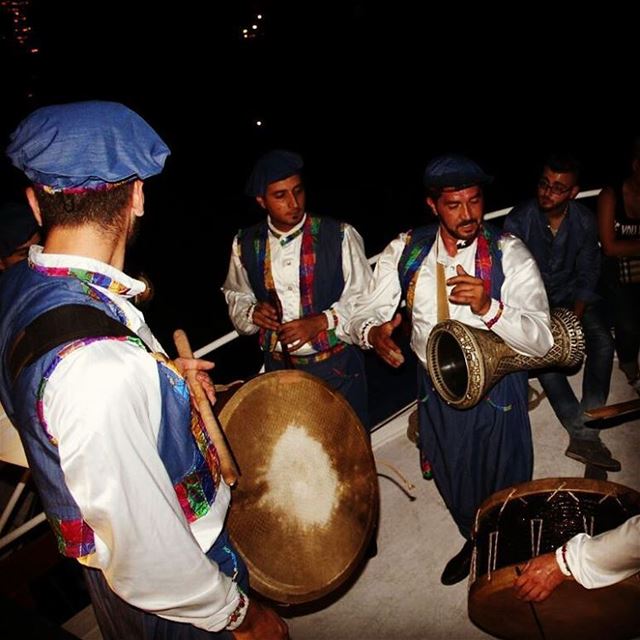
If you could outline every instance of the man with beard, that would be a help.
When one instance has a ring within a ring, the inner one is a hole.
[[[505,220],[504,229],[520,238],[532,253],[540,270],[551,307],[565,307],[573,310],[581,321],[586,343],[581,402],[577,400],[565,373],[555,370],[540,372],[538,378],[558,419],[570,435],[570,441],[566,453],[567,457],[611,471],[620,471],[620,465],[600,439],[599,430],[585,427],[585,411],[606,404],[609,391],[614,349],[613,339],[602,314],[599,296],[596,291],[600,272],[601,255],[598,239],[597,221],[592,211],[574,199],[579,192],[579,165],[573,157],[563,154],[553,154],[547,158],[537,186],[537,197],[513,209]]]
[[[395,368],[402,363],[402,355],[391,335],[402,319],[396,311],[401,298],[405,297],[412,326],[411,346],[420,361],[418,392],[420,442],[425,456],[431,463],[438,488],[461,533],[466,540],[462,550],[448,562],[441,577],[442,584],[454,584],[468,576],[472,549],[470,535],[475,511],[482,501],[496,491],[532,478],[532,444],[527,402],[527,372],[517,372],[505,376],[476,407],[464,411],[450,407],[434,391],[426,369],[426,344],[431,331],[437,322],[451,317],[476,328],[492,330],[514,349],[527,355],[543,356],[552,345],[549,311],[543,284],[534,260],[522,242],[513,236],[501,236],[497,230],[483,223],[483,185],[492,180],[475,162],[462,156],[446,155],[430,161],[425,172],[426,202],[440,222],[404,233],[390,243],[380,256],[372,282],[357,304],[352,320],[352,337],[364,348],[373,348],[384,361]]]
[[[258,334],[267,372],[293,367],[319,377],[344,396],[356,412],[364,427],[368,427],[367,388],[363,354],[350,343],[348,326],[356,297],[364,290],[372,275],[361,236],[351,225],[307,212],[305,187],[302,175],[303,161],[299,154],[276,148],[258,159],[247,182],[246,191],[268,215],[263,221],[239,232],[233,241],[228,273],[223,288],[232,324],[241,335]]]
[[[190,640],[209,638],[287,638],[286,626],[275,613],[247,597],[247,572],[241,558],[235,553],[223,525],[231,491],[221,478],[219,456],[190,398],[183,374],[194,368],[213,401],[213,386],[205,372],[213,364],[186,358],[170,361],[131,301],[145,286],[122,272],[127,247],[137,220],[144,214],[143,180],[160,173],[170,151],[154,130],[137,114],[118,103],[94,101],[42,107],[27,117],[12,134],[7,154],[32,182],[26,193],[35,217],[47,236],[43,246],[32,245],[28,260],[9,268],[0,280],[0,398],[21,436],[33,478],[62,554],[77,559],[82,567],[104,640],[155,638]]]

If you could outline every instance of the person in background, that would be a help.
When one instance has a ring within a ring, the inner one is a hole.
[[[590,538],[586,533],[577,534],[554,552],[538,556],[527,562],[520,576],[515,580],[514,585],[517,597],[522,600],[540,602],[548,598],[563,581],[573,578],[580,584],[588,589],[605,587],[623,580],[640,571],[640,515],[631,517],[618,527]]]
[[[579,164],[572,156],[565,154],[552,154],[545,161],[538,183],[536,197],[514,208],[506,217],[503,228],[521,239],[535,258],[543,280],[551,308],[562,307],[572,310],[581,321],[585,339],[585,361],[582,385],[582,399],[578,401],[565,373],[559,370],[542,371],[537,376],[558,419],[571,437],[565,453],[570,458],[611,471],[619,471],[621,466],[601,440],[599,430],[586,427],[584,411],[606,405],[609,392],[613,359],[613,339],[601,307],[601,298],[597,292],[600,274],[601,252],[598,242],[597,221],[593,212],[575,199],[579,191]]]
[[[193,406],[182,373],[193,368],[213,401],[213,386],[206,373],[213,363],[185,358],[170,361],[131,301],[145,286],[122,272],[127,246],[144,211],[144,180],[161,172],[170,149],[141,117],[123,105],[111,102],[92,101],[44,107],[28,115],[13,132],[7,152],[12,162],[32,180],[26,197],[46,238],[44,246],[32,245],[28,259],[10,268],[0,277],[0,398],[22,439],[35,483],[61,552],[81,563],[104,640],[155,638],[190,640],[209,638],[280,639],[288,637],[286,626],[276,614],[249,597],[246,567],[229,540],[223,524],[231,493],[221,476],[218,454]],[[74,338],[65,332],[84,318],[86,332]],[[107,331],[96,329],[96,316]]]
[[[350,342],[349,325],[355,301],[368,285],[371,275],[361,236],[351,225],[325,217],[318,217],[307,212],[305,187],[302,176],[303,160],[299,154],[284,150],[272,150],[259,158],[247,182],[246,191],[267,214],[265,220],[238,233],[233,241],[228,273],[222,289],[229,309],[230,318],[236,330],[243,335],[259,334],[266,372],[293,367],[312,374],[324,380],[347,399],[366,428],[368,424],[367,387],[363,354]]]
[[[597,206],[599,237],[605,257],[604,270],[604,279],[607,286],[607,299],[612,310],[618,366],[625,374],[630,385],[640,396],[640,369],[638,360],[640,349],[640,138],[637,138],[633,146],[630,175],[625,179],[604,188],[599,196]]]
[[[41,241],[40,231],[28,203],[8,202],[0,205],[0,273],[27,257],[30,246]]]
[[[426,347],[429,335],[435,324],[450,317],[476,328],[491,330],[518,352],[542,357],[552,345],[548,304],[542,281],[533,258],[522,242],[513,236],[503,236],[494,228],[483,223],[484,207],[483,186],[492,180],[475,162],[463,156],[447,155],[433,159],[426,167],[424,181],[427,192],[426,203],[437,217],[439,222],[402,234],[390,243],[381,254],[370,285],[359,299],[351,321],[351,338],[365,349],[373,349],[389,366],[398,367],[404,359],[391,335],[402,319],[396,310],[402,298],[406,299],[411,325],[411,347],[418,358],[418,398],[420,441],[424,456],[431,464],[437,486],[465,541],[461,550],[447,564],[441,576],[442,584],[451,585],[468,576],[473,546],[470,537],[475,511],[485,498],[498,490],[530,479],[532,471],[532,443],[527,401],[527,372],[517,372],[506,375],[477,406],[464,411],[451,407],[435,392],[427,372]]]

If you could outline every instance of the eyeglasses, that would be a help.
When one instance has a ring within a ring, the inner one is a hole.
[[[549,190],[552,194],[560,196],[565,194],[570,191],[574,187],[567,186],[560,183],[555,183],[551,184],[546,178],[541,178],[538,183],[538,190],[545,191]]]

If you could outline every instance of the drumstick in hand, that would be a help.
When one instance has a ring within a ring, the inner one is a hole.
[[[186,371],[185,375],[191,392],[195,399],[198,410],[209,435],[217,450],[220,462],[222,476],[227,485],[231,487],[235,485],[240,474],[219,422],[214,414],[210,403],[197,377],[197,372],[194,368]],[[186,333],[179,328],[173,335],[175,345],[180,357],[193,359],[193,354]]]

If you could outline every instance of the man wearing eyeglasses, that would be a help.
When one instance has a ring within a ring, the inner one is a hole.
[[[601,256],[595,215],[590,209],[575,200],[579,190],[579,164],[570,155],[554,154],[547,158],[537,188],[537,197],[514,208],[505,219],[504,230],[521,238],[533,255],[540,270],[549,300],[550,307],[565,307],[573,310],[581,321],[586,340],[586,360],[583,374],[582,397],[580,403],[568,382],[566,374],[555,370],[547,370],[537,376],[558,418],[569,434],[570,442],[565,454],[570,458],[611,471],[620,471],[620,464],[601,441],[599,431],[585,426],[584,411],[606,404],[609,391],[613,354],[613,339],[599,309],[601,299],[596,290],[599,277]]]

